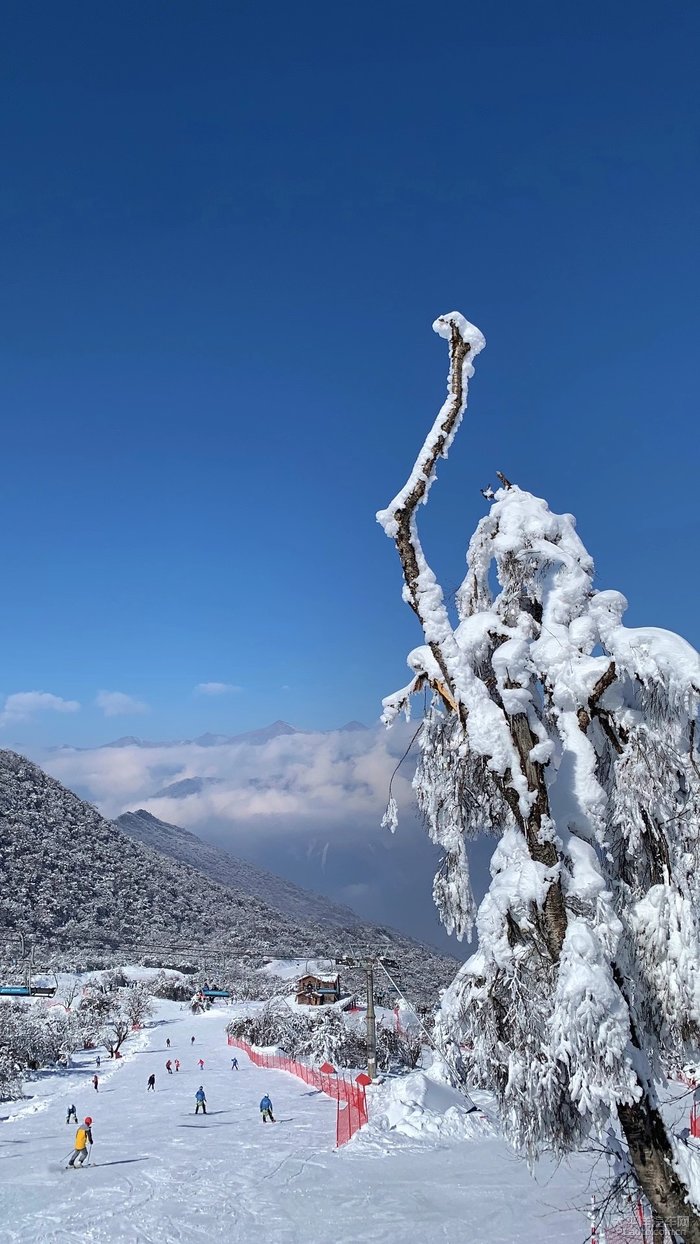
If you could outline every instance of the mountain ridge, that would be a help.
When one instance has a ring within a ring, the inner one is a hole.
[[[409,997],[425,1000],[437,998],[437,989],[453,980],[459,961],[390,928],[356,921],[348,926],[292,918],[254,894],[237,892],[201,870],[135,840],[80,797],[18,753],[0,749],[0,883],[4,899],[0,912],[0,947],[15,942],[20,933],[35,943],[38,951],[70,958],[88,951],[118,955],[159,957],[184,947],[201,958],[215,950],[243,961],[263,963],[266,958],[335,958],[349,949],[386,948],[400,963],[399,981]],[[305,901],[338,906],[300,891]],[[292,891],[298,888],[277,878],[280,887]]]
[[[132,746],[145,749],[172,748],[183,746],[197,745],[204,748],[234,744],[262,745],[276,738],[293,735],[325,735],[337,733],[354,733],[368,731],[369,727],[358,721],[352,720],[339,727],[329,730],[308,730],[299,728],[279,719],[267,726],[230,735],[208,731],[191,739],[186,738],[171,740],[150,740],[131,735],[122,736],[108,742],[89,747],[80,747],[67,744],[62,744],[49,750],[56,752],[61,751],[83,752],[99,750],[103,748],[118,749]]]
[[[234,855],[223,848],[217,847],[184,828],[162,820],[143,808],[123,813],[114,822],[130,837],[172,858],[196,867],[203,873],[237,893],[260,898],[287,917],[346,928],[366,923],[353,910],[313,891],[307,890],[270,871]]]

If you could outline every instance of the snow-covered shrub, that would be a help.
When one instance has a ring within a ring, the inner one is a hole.
[[[294,1011],[284,1004],[273,1004],[250,1016],[236,1018],[228,1025],[227,1032],[260,1048],[277,1047],[290,1056],[317,1066],[327,1061],[338,1068],[364,1066],[367,1058],[366,1032],[363,1022],[349,1023],[339,1011],[329,1008],[311,1008]],[[422,1049],[420,1041],[409,1034],[397,1033],[393,1029],[379,1025],[377,1029],[377,1065],[381,1070],[414,1068],[419,1063]]]
[[[660,1218],[688,1217],[687,1192],[656,1098],[655,1082],[692,1055],[700,1039],[700,763],[697,746],[700,658],[680,636],[652,627],[629,629],[621,621],[628,603],[619,592],[596,590],[593,562],[576,531],[573,516],[552,514],[545,502],[501,478],[502,488],[483,493],[491,507],[469,543],[467,575],[456,595],[457,619],[453,620],[417,535],[417,507],[426,501],[439,457],[446,457],[464,411],[472,358],[485,344],[479,331],[454,312],[434,326],[450,343],[449,393],[405,487],[378,518],[398,549],[404,575],[404,596],[421,623],[426,643],[409,654],[412,682],[383,703],[388,725],[418,691],[433,693],[422,727],[414,788],[430,837],[444,851],[433,894],[444,925],[460,937],[477,928],[480,945],[444,996],[438,1028],[440,1042],[465,1043],[473,1075],[496,1088],[510,1134],[530,1156],[549,1146],[560,1154],[580,1145],[592,1130],[605,1138],[611,1122],[618,1122],[638,1181]],[[477,911],[470,883],[467,843],[485,832],[496,835],[489,890]],[[700,1216],[691,1211],[686,1241],[700,1242]]]
[[[423,1050],[423,1043],[421,1037],[416,1032],[400,1031],[381,1025],[377,1031],[377,1066],[379,1070],[386,1071],[392,1069],[396,1070],[415,1069],[420,1063]]]
[[[4,1001],[0,1005],[0,1099],[8,1099],[20,1095],[22,1078],[25,1073],[58,1062],[65,1063],[81,1042],[77,1017],[58,1006],[46,1008],[39,1003]]]
[[[84,1046],[104,1045],[111,1057],[115,1057],[134,1026],[143,1024],[152,1012],[152,1004],[146,984],[138,984],[117,989],[111,992],[103,992],[102,988],[87,990],[80,1003],[76,1016]]]
[[[138,982],[118,990],[119,1003],[121,1008],[133,1027],[142,1026],[151,1016],[153,1012],[153,1005],[148,983]]]
[[[164,972],[160,972],[158,976],[154,977],[148,984],[149,993],[154,997],[179,1002],[189,1001],[192,995],[192,987],[191,983],[183,979],[182,976]]]

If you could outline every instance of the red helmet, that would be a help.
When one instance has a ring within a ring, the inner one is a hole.
[[[86,1117],[84,1121],[86,1125],[90,1126],[93,1122],[92,1118],[88,1116],[89,1117]]]

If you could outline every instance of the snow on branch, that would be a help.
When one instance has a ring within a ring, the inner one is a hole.
[[[420,688],[434,691],[420,734],[414,789],[430,837],[444,853],[432,891],[442,922],[459,936],[478,930],[479,947],[444,998],[441,1020],[444,1038],[468,1048],[472,1076],[496,1089],[516,1142],[531,1156],[546,1147],[565,1154],[589,1136],[619,1125],[638,1182],[661,1218],[687,1211],[687,1195],[655,1094],[654,1081],[685,1062],[700,1041],[700,764],[697,753],[700,657],[681,637],[655,627],[627,628],[622,621],[628,602],[616,591],[595,591],[593,560],[580,539],[573,515],[552,513],[546,503],[499,474],[500,488],[483,490],[490,507],[468,544],[466,576],[457,594],[458,621],[453,625],[439,584],[421,547],[416,517],[463,417],[473,355],[484,345],[479,332],[455,313],[436,322],[451,351],[448,394],[406,484],[377,519],[396,544],[404,576],[404,598],[421,622],[424,643],[409,654],[412,682],[383,702],[387,725]],[[485,832],[496,836],[489,891],[476,909],[469,873],[468,842]],[[700,1217],[693,1215],[685,1241],[700,1244]],[[398,810],[393,803],[387,821],[394,830]]]

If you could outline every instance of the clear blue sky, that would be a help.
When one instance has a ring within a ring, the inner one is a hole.
[[[461,579],[466,540],[485,507],[478,492],[498,470],[578,516],[580,531],[596,559],[600,583],[627,593],[630,623],[670,626],[697,643],[698,457],[697,415],[700,8],[696,5],[515,3],[481,5],[164,2],[23,3],[5,5],[2,17],[1,350],[3,598],[0,626],[1,693],[42,690],[85,705],[79,714],[41,714],[11,730],[13,740],[96,742],[129,731],[157,738],[253,727],[281,716],[307,728],[375,718],[381,696],[404,682],[404,654],[420,638],[401,596],[396,555],[373,518],[401,484],[444,392],[444,345],[429,330],[436,314],[458,308],[486,333],[467,421],[424,518],[427,549],[449,589]],[[150,716],[106,720],[91,704],[99,688],[128,693],[150,704]],[[242,686],[236,695],[195,698],[194,685],[212,679]]]

